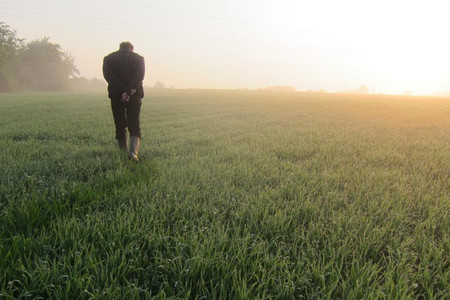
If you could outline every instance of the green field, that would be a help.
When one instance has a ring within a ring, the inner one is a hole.
[[[336,95],[248,91],[224,91],[169,90],[148,92],[143,101],[141,165],[131,163],[116,149],[111,109],[104,93],[0,94],[0,210],[0,298],[109,299],[113,298],[200,299],[450,299],[450,99],[426,97]]]

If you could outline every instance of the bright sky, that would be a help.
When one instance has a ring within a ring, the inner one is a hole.
[[[121,41],[133,42],[136,52],[146,57],[147,71],[145,85],[153,85],[157,80],[179,88],[257,88],[275,85],[288,85],[300,90],[324,89],[331,92],[357,88],[365,84],[371,92],[402,94],[405,90],[417,94],[431,94],[450,90],[450,19],[448,15],[450,4],[447,0],[313,0],[94,0],[0,0],[0,20],[5,22],[27,41],[47,36],[73,54],[82,76],[102,78],[101,71],[103,56],[116,50]]]

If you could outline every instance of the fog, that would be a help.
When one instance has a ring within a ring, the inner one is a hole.
[[[449,22],[446,1],[390,1],[384,0],[373,2],[350,0],[339,1],[323,0],[319,1],[269,0],[264,1],[248,0],[207,1],[203,0],[184,1],[178,0],[154,1],[137,0],[123,1],[94,1],[18,0],[0,2],[3,21],[15,29],[20,36],[30,40],[49,36],[51,41],[60,44],[62,49],[71,51],[80,76],[102,78],[101,67],[103,56],[116,50],[121,41],[131,41],[137,52],[146,58],[147,72],[144,84],[152,87],[157,81],[179,88],[245,88],[254,89],[275,86],[288,86],[300,90],[325,90],[331,92],[354,90],[364,85],[372,93],[403,94],[407,91],[416,94],[432,94],[450,90],[450,40],[446,38]]]

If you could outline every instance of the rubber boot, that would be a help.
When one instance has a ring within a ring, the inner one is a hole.
[[[118,145],[119,149],[126,152],[128,149],[128,143],[127,138],[123,139],[118,139],[117,142],[118,140]]]
[[[128,156],[128,159],[132,160],[137,163],[139,163],[138,155],[139,151],[140,143],[140,138],[135,136],[131,136],[130,139],[130,152]]]

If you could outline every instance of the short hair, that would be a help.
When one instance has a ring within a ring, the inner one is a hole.
[[[119,50],[128,50],[132,51],[134,50],[134,46],[129,42],[122,42],[121,44],[120,42]]]

